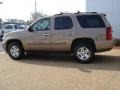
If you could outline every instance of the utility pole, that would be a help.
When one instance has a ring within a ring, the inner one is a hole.
[[[2,27],[2,19],[0,19],[0,30]],[[3,4],[3,2],[0,2],[0,4]]]
[[[0,4],[3,4],[3,2],[0,2]]]
[[[35,1],[35,13],[37,13],[37,5],[36,0]]]

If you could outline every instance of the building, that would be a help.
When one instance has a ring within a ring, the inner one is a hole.
[[[106,13],[107,15],[107,17],[109,21],[113,28],[113,37],[115,38],[119,38],[120,40],[120,0],[86,0],[86,11],[89,12],[95,12],[93,11],[97,12]]]

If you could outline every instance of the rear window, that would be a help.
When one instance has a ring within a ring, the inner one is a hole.
[[[83,28],[104,28],[105,26],[105,25],[101,17],[102,16],[96,15],[85,15],[87,16],[83,15],[85,16],[77,16],[77,19],[79,23],[82,27]]]

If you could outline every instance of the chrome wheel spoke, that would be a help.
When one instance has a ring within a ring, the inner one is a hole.
[[[18,57],[20,53],[20,51],[18,47],[19,46],[12,46],[10,50],[11,55],[14,57]]]
[[[78,49],[77,53],[77,57],[82,60],[86,60],[90,57],[90,53],[89,49],[85,47],[82,47]]]

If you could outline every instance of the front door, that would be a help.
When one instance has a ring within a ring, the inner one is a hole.
[[[52,48],[52,40],[51,25],[51,18],[43,18],[45,19],[41,19],[36,22],[32,25],[31,26],[31,27],[33,31],[33,32],[26,31],[25,37],[26,37],[25,41],[26,39],[26,47],[27,45],[26,49],[28,50],[43,51],[47,51],[52,50],[51,46]]]

